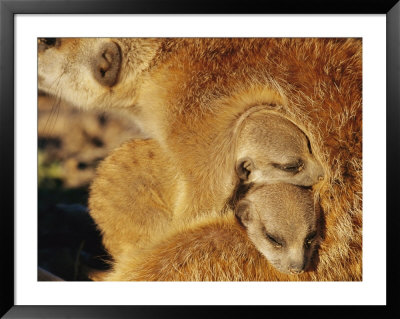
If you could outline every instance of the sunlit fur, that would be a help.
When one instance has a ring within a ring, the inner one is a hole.
[[[284,273],[300,273],[311,269],[311,259],[320,241],[322,221],[320,218],[318,206],[314,203],[311,190],[289,184],[265,184],[252,187],[239,202],[235,204],[235,214],[246,228],[249,239],[274,267]]]
[[[201,217],[189,225],[181,225],[163,240],[149,247],[139,250],[134,249],[125,251],[116,262],[112,271],[106,272],[96,278],[97,280],[112,281],[275,281],[279,280],[283,281],[320,280],[327,280],[327,278],[317,278],[312,272],[305,272],[299,275],[292,275],[280,272],[257,250],[244,229],[230,212],[223,216],[213,216]]]
[[[126,143],[116,150],[101,163],[97,170],[97,175],[91,186],[89,200],[90,213],[102,234],[104,246],[115,259],[126,249],[132,247],[140,248],[147,245],[152,238],[162,235],[168,230],[172,221],[176,207],[184,193],[184,184],[168,155],[161,149],[156,141],[148,139],[144,140],[137,139]]]
[[[102,233],[104,246],[117,262],[125,250],[137,250],[148,247],[152,242],[163,240],[170,230],[182,223],[189,226],[192,218],[183,218],[176,203],[186,200],[182,180],[170,159],[155,140],[143,140],[137,139],[126,143],[116,150],[99,165],[97,176],[91,186],[89,201],[90,213]],[[240,208],[246,203],[246,218],[237,214],[248,230],[251,240],[267,258],[271,257],[272,263],[282,271],[287,271],[289,261],[295,254],[302,260],[310,260],[311,249],[303,250],[305,237],[309,232],[317,227],[318,211],[315,210],[311,190],[288,184],[251,183],[246,192],[237,196],[229,205]],[[284,238],[287,245],[280,250],[274,249],[263,233],[261,228],[264,223],[266,228]]]
[[[95,98],[84,96],[92,94],[98,98],[98,104],[107,107],[115,105],[127,108],[148,132],[168,151],[177,168],[194,183],[187,190],[199,205],[189,203],[187,210],[202,212],[202,204],[210,201],[210,196],[198,192],[195,185],[202,184],[222,199],[231,186],[226,187],[226,161],[231,161],[230,139],[224,135],[234,119],[250,108],[259,105],[271,107],[294,123],[309,137],[313,154],[323,166],[326,178],[316,189],[324,213],[326,225],[326,235],[321,247],[317,270],[308,278],[316,280],[362,280],[362,214],[361,210],[362,174],[362,149],[361,136],[362,123],[361,92],[362,86],[361,39],[179,39],[147,40],[139,39],[147,44],[142,46],[149,49],[142,59],[138,59],[142,72],[125,73],[137,63],[126,57],[120,82],[105,93],[99,88],[74,100],[77,105],[94,106]],[[64,57],[60,59],[74,65],[74,55],[83,51],[77,46],[62,52],[63,45],[58,49]],[[132,51],[123,52],[125,56],[140,56],[140,45],[137,39],[129,39]],[[79,91],[82,86],[76,71],[71,86]],[[39,85],[45,75],[41,72],[43,60],[39,54]],[[56,85],[58,95],[72,95],[72,91],[60,92],[62,85]],[[66,77],[60,73],[54,79]],[[272,269],[269,277],[276,275]]]
[[[227,154],[231,156],[230,161],[226,160],[226,164],[230,169],[227,174],[220,177],[227,181],[224,192],[217,192],[209,187],[210,183],[198,184],[176,166],[172,156],[154,140],[133,140],[113,152],[99,167],[91,188],[89,203],[90,211],[103,235],[103,242],[110,253],[114,256],[128,245],[142,245],[138,236],[150,238],[150,234],[158,234],[167,228],[172,219],[195,218],[200,215],[221,211],[224,207],[238,184],[243,183],[261,184],[266,183],[288,183],[305,186],[312,186],[323,175],[322,168],[308,149],[306,136],[292,123],[279,115],[265,111],[258,111],[248,115],[233,125],[232,142],[237,150]],[[234,171],[235,164],[244,158],[251,159],[253,166],[249,175],[241,181]],[[286,172],[274,165],[293,162],[292,158],[301,159],[304,165],[300,172]],[[195,189],[202,197],[196,197],[187,189]],[[201,207],[202,211],[197,211],[192,207]]]
[[[39,89],[52,95],[59,96],[69,102],[83,108],[128,108],[135,104],[137,96],[136,91],[140,81],[139,74],[148,68],[151,61],[154,57],[160,41],[156,39],[119,39],[118,44],[121,49],[122,58],[123,62],[119,74],[119,82],[111,87],[104,86],[97,82],[93,74],[93,63],[102,47],[111,40],[107,38],[63,38],[60,45],[38,52],[38,85]]]

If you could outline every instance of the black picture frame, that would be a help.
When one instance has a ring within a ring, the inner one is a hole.
[[[211,1],[145,0],[128,1],[120,0],[55,0],[51,1],[29,0],[0,0],[1,33],[0,102],[0,179],[2,187],[0,194],[1,210],[1,226],[0,236],[2,245],[0,286],[1,294],[1,303],[0,314],[6,318],[138,318],[189,317],[193,318],[215,316],[220,318],[233,316],[246,316],[257,311],[269,316],[282,315],[310,316],[321,312],[330,316],[355,317],[366,315],[382,318],[400,317],[397,292],[400,282],[399,277],[396,273],[395,260],[399,242],[398,221],[397,181],[399,176],[398,162],[400,163],[398,138],[400,134],[399,111],[400,107],[400,19],[400,3],[396,0],[387,1],[379,0],[337,0],[319,1],[315,0],[289,1],[231,3]],[[14,302],[14,179],[15,173],[14,156],[14,14],[40,14],[111,14],[128,13],[143,14],[147,13],[158,14],[222,14],[226,13],[267,14],[302,14],[306,13],[325,14],[385,14],[387,23],[386,34],[387,65],[386,144],[387,209],[386,213],[387,225],[387,306],[291,306],[287,307],[275,306],[242,306],[238,307],[232,306],[18,306]]]

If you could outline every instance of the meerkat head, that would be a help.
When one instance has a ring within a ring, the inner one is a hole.
[[[135,91],[140,73],[147,68],[155,55],[158,44],[155,39],[137,39],[77,38],[38,38],[38,86],[40,90],[68,101],[78,106],[87,108],[98,107],[127,107],[134,105]]]
[[[238,137],[238,143],[236,167],[236,172],[241,181],[248,183],[254,182],[267,183],[288,183],[303,186],[312,186],[324,178],[324,172],[322,166],[313,155],[310,143],[306,135],[293,123],[282,116],[276,114],[265,112],[256,112],[248,116],[244,121]]]
[[[235,208],[235,215],[245,228],[249,238],[255,246],[275,268],[284,273],[297,274],[307,271],[313,254],[318,246],[320,238],[319,221],[319,209],[314,205],[313,196],[311,190],[290,184],[263,184],[250,189],[243,199],[238,202]]]

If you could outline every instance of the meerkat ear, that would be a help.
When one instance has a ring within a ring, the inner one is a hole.
[[[101,85],[108,87],[112,87],[117,82],[120,69],[121,65],[121,55],[119,47],[116,43],[110,42],[105,44],[100,48],[92,62],[92,71],[95,78]]]
[[[237,175],[241,180],[245,181],[249,181],[249,177],[250,173],[254,170],[254,164],[251,158],[247,157],[245,157],[238,160],[236,166],[236,171]]]
[[[243,226],[247,227],[247,226],[251,220],[250,209],[250,202],[246,200],[242,200],[236,205],[235,210],[235,215],[239,221]]]

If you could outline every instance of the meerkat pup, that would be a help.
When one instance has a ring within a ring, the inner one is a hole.
[[[169,281],[180,280],[264,280],[284,280],[290,275],[297,275],[309,270],[320,242],[320,219],[318,206],[314,204],[312,190],[288,184],[263,184],[251,188],[225,216],[211,216],[180,225],[172,231],[158,239],[155,244],[140,250],[128,250],[116,260],[112,271],[104,276],[102,280],[130,281],[165,280]]]
[[[249,238],[255,246],[267,259],[275,268],[284,273],[297,274],[302,272],[308,268],[312,256],[319,241],[319,230],[318,226],[319,216],[319,210],[313,200],[312,190],[288,184],[271,184],[269,185],[259,185],[251,188],[244,198],[238,202],[235,208],[235,214],[245,227]]]

